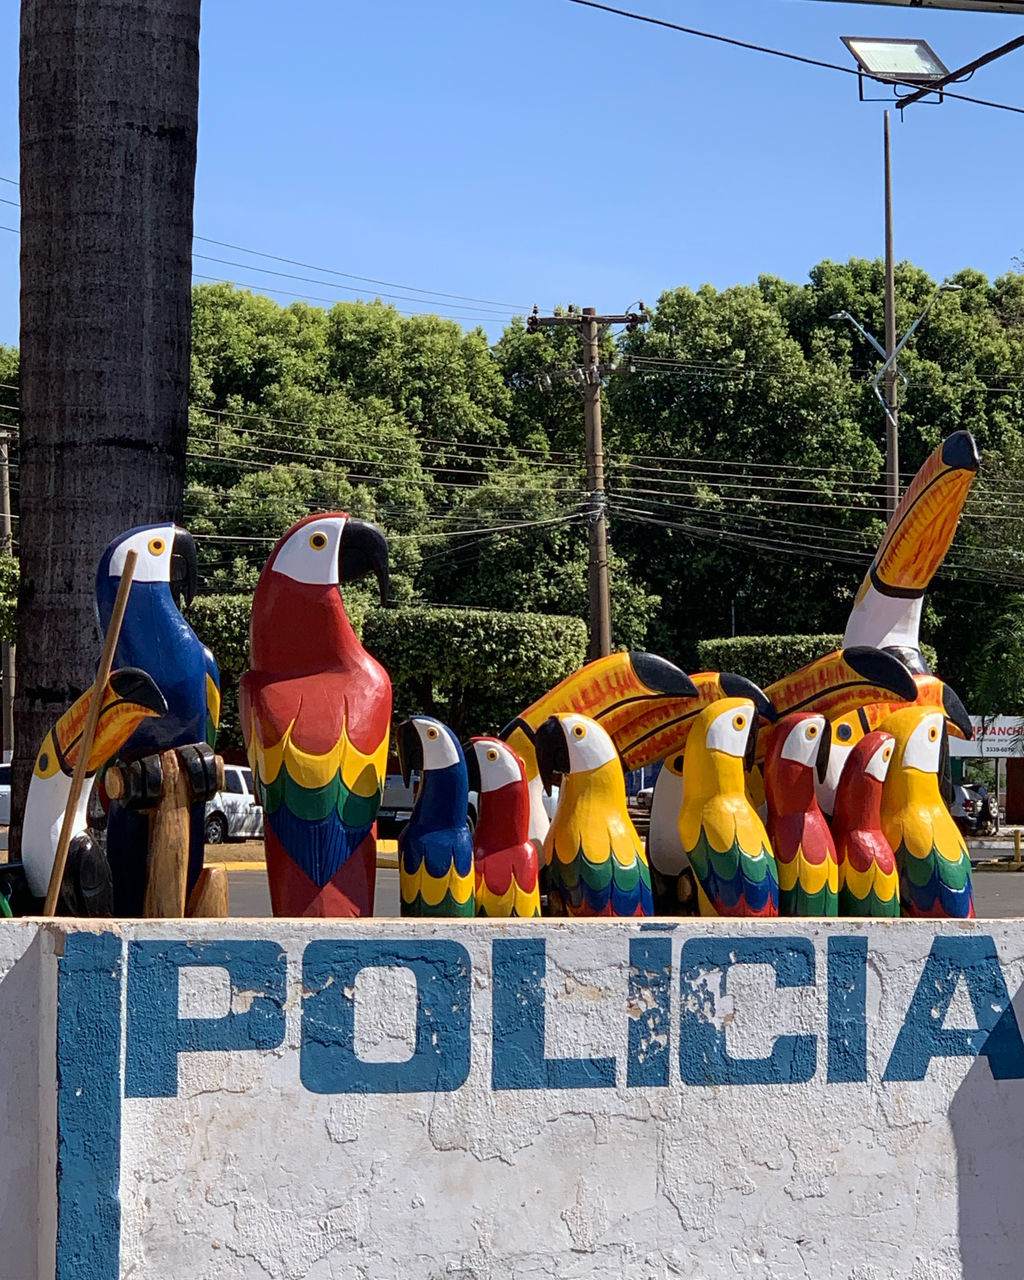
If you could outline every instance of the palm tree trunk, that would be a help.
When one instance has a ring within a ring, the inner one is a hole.
[[[133,525],[180,518],[185,464],[190,337],[191,236],[198,111],[199,0],[23,0],[21,20],[21,356],[20,523],[17,531],[21,564],[15,717],[15,809],[18,813],[41,735],[91,681],[100,643],[93,602],[95,566],[109,539]]]

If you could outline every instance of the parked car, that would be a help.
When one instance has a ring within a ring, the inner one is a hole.
[[[410,785],[406,786],[400,773],[386,774],[381,803],[377,815],[378,837],[394,840],[409,820],[415,797],[415,779],[411,780]]]
[[[263,811],[254,792],[252,773],[249,768],[230,764],[225,764],[225,788],[207,803],[205,814],[205,838],[207,843],[217,844],[232,838],[261,838],[264,833]]]
[[[649,812],[652,808],[654,788],[652,785],[641,789],[636,794],[635,799],[635,803],[638,808]]]
[[[6,826],[10,824],[11,812],[11,767],[9,763],[0,764],[0,825]]]

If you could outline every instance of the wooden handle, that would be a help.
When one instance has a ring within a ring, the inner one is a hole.
[[[88,770],[88,763],[103,702],[103,695],[110,674],[124,616],[137,560],[137,552],[130,549],[127,553],[93,688],[93,692],[83,731],[79,753],[74,770],[43,911],[43,916],[52,917],[55,913],[66,865],[74,817]]]
[[[163,781],[160,801],[150,821],[149,851],[147,885],[143,913],[146,918],[182,918],[185,913],[190,830],[190,811],[191,795],[187,773],[180,766],[176,750],[165,751],[160,757]]]

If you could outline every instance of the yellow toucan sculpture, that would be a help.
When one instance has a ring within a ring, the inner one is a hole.
[[[752,763],[756,745],[758,720],[753,700],[741,698],[727,698],[716,701],[703,710],[690,731],[682,772],[683,804],[679,819],[680,842],[696,878],[700,914],[708,916],[777,916],[779,891],[776,864],[765,827],[746,794],[745,762]]]
[[[970,860],[964,840],[941,795],[939,783],[945,740],[943,713],[927,707],[910,706],[892,713],[880,727],[895,739],[893,756],[883,785],[881,809],[882,830],[895,854],[900,873],[900,892],[903,914],[916,917],[969,918],[974,916]]]

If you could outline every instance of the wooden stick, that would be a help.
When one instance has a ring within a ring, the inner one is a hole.
[[[147,884],[143,912],[145,918],[182,918],[185,913],[190,834],[190,788],[187,774],[180,766],[176,750],[170,749],[161,754],[162,787],[160,801],[150,820]]]
[[[124,616],[137,559],[137,552],[130,549],[127,553],[93,688],[93,693],[83,731],[78,756],[74,770],[43,911],[43,916],[52,917],[55,913],[65,870],[71,838],[74,817],[88,770],[88,763],[103,702],[103,693],[110,674]]]

